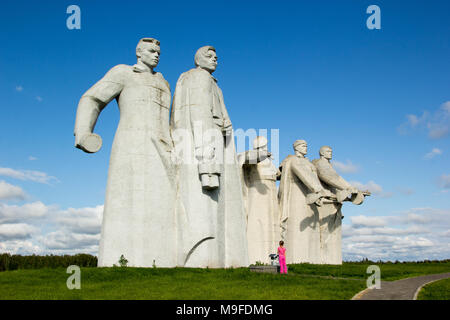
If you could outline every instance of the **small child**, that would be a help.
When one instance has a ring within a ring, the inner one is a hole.
[[[285,254],[286,250],[287,249],[283,247],[284,245],[284,241],[281,240],[279,243],[280,247],[278,247],[278,251],[280,268],[280,274],[287,274],[286,258]]]

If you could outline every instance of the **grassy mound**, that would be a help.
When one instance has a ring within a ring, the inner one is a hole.
[[[169,300],[184,299],[225,300],[256,300],[265,299],[269,300],[328,299],[349,299],[366,287],[366,279],[371,275],[366,273],[367,267],[374,264],[380,267],[382,281],[389,281],[429,274],[450,272],[450,261],[443,261],[414,263],[410,262],[404,263],[346,262],[342,265],[323,265],[297,264],[289,265],[289,275],[254,273],[247,268],[228,269],[162,268],[135,268],[127,267],[103,268],[81,267],[81,290],[69,290],[65,284],[70,275],[66,273],[66,268],[26,269],[0,272],[0,299],[160,299]],[[441,291],[448,290],[448,281],[436,296],[445,296]]]
[[[349,299],[357,292],[365,288],[365,281],[343,280],[335,280],[315,278],[307,278],[294,275],[264,274],[250,272],[247,268],[231,269],[197,269],[123,268],[81,268],[81,290],[68,290],[65,282],[69,276],[64,268],[50,269],[8,271],[0,273],[0,299],[171,299],[203,299],[208,300],[257,299]]]
[[[450,260],[446,260],[444,261],[439,261],[429,262],[425,261],[421,262],[401,262],[403,263],[387,262],[382,263],[380,262],[345,262],[341,265],[324,265],[302,264],[297,264],[289,265],[289,271],[299,274],[322,276],[327,276],[347,278],[358,279],[366,279],[370,275],[365,272],[370,265],[376,265],[380,267],[381,277],[381,281],[392,281],[406,278],[432,274],[436,274],[450,272]]]
[[[420,291],[418,296],[418,300],[450,300],[450,277],[449,279],[445,279],[434,282],[427,285],[423,287]]]

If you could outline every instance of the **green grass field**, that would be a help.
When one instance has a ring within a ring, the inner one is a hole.
[[[284,300],[311,299],[349,299],[366,287],[366,270],[369,264],[357,263],[345,263],[341,266],[317,265],[304,264],[290,265],[288,275],[254,273],[245,268],[229,269],[191,269],[177,268],[173,269],[153,268],[81,268],[81,290],[68,290],[65,282],[69,276],[65,268],[5,271],[0,273],[0,299],[171,299],[239,300],[254,299],[280,299]],[[449,272],[450,262],[445,263],[403,264],[380,264],[382,280],[394,280],[402,278],[427,274]],[[328,276],[347,278],[350,279],[333,279]]]
[[[434,274],[450,272],[450,261],[446,261],[444,262],[416,263],[415,262],[397,263],[378,263],[372,262],[364,263],[344,262],[343,265],[322,265],[300,264],[289,265],[289,271],[299,274],[322,276],[327,276],[357,279],[365,279],[369,276],[366,272],[369,265],[379,265],[381,272],[381,281],[390,281],[430,274]]]
[[[64,268],[57,269],[20,270],[0,272],[0,299],[200,299],[211,300],[236,299],[349,299],[357,292],[364,289],[365,285],[363,281],[308,278],[292,275],[264,274],[250,272],[247,268],[231,269],[186,269],[102,268],[81,268],[81,290],[68,290],[66,286],[66,280],[69,275]]]
[[[423,287],[420,291],[418,296],[418,300],[450,300],[450,279],[444,279],[429,284]]]

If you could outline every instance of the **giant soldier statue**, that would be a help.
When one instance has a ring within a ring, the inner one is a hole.
[[[270,261],[269,254],[276,253],[278,243],[280,239],[279,212],[279,207],[277,195],[277,187],[276,182],[279,178],[281,174],[277,167],[272,162],[271,154],[268,150],[268,140],[263,136],[258,136],[253,142],[253,149],[240,154],[239,159],[242,164],[243,182],[243,190],[247,219],[247,239],[250,263],[254,264],[258,262],[267,263]]]
[[[160,51],[159,41],[152,38],[144,38],[139,41],[136,50],[137,62],[134,66],[124,65],[117,65],[83,95],[78,106],[74,133],[76,147],[88,152],[97,152],[101,146],[101,138],[93,132],[99,114],[113,98],[117,100],[120,112],[120,119],[112,147],[108,175],[99,253],[99,266],[114,266],[123,254],[129,266],[148,267],[155,265],[159,267],[176,267],[176,222],[174,210],[175,196],[175,174],[170,160],[173,147],[169,128],[170,88],[162,74],[154,71],[159,61]]]
[[[335,170],[331,164],[332,154],[332,148],[328,146],[322,146],[319,152],[320,158],[312,161],[317,169],[319,178],[325,186],[328,189],[332,190],[337,196],[337,200],[341,203],[345,200],[351,200],[355,204],[360,204],[364,201],[364,196],[369,195],[366,191],[362,192],[355,188],[338,174]]]
[[[248,255],[245,228],[246,230],[239,167],[237,162],[231,122],[225,106],[222,92],[212,74],[217,67],[217,57],[215,49],[209,45],[199,49],[195,56],[195,68],[183,73],[178,80],[173,101],[171,123],[172,135],[175,146],[175,152],[180,163],[178,167],[178,193],[183,209],[178,211],[179,243],[179,265],[190,267],[210,267],[215,268],[248,266]]]
[[[341,210],[343,201],[351,201],[355,204],[361,204],[366,196],[371,194],[366,191],[359,191],[339,175],[332,166],[330,162],[332,158],[332,149],[328,146],[322,146],[319,151],[320,159],[316,159],[311,162],[316,166],[318,176],[324,188],[333,193],[337,197],[331,202],[324,202],[322,206],[318,208],[320,218],[321,248],[322,263],[331,264],[342,264],[342,236],[341,234],[342,214]]]
[[[293,143],[295,155],[289,155],[282,163],[280,167],[282,174],[279,189],[279,201],[280,201],[282,237],[285,242],[287,263],[309,263],[318,264],[322,263],[321,250],[320,218],[317,208],[321,206],[327,200],[332,201],[334,195],[323,187],[318,177],[316,168],[305,156],[307,153],[307,143],[303,140],[298,140]]]

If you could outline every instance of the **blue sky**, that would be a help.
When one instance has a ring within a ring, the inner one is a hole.
[[[82,94],[116,64],[135,64],[135,46],[141,37],[155,37],[161,41],[161,59],[157,69],[169,82],[173,92],[179,74],[193,67],[194,52],[203,45],[214,45],[217,50],[219,65],[214,75],[219,81],[234,128],[279,129],[280,161],[292,152],[292,142],[300,138],[309,141],[309,159],[316,159],[319,148],[325,144],[333,147],[335,166],[348,181],[371,190],[374,194],[361,206],[344,205],[344,258],[421,259],[450,257],[450,148],[449,140],[450,112],[450,28],[448,21],[449,1],[187,1],[166,3],[149,1],[2,1],[0,16],[0,94],[2,98],[0,124],[0,251],[27,253],[96,252],[110,150],[119,115],[116,103],[112,102],[101,114],[95,130],[103,139],[103,149],[96,154],[86,154],[74,148],[73,129],[77,104]],[[81,8],[81,30],[68,30],[66,8],[73,3]],[[366,8],[374,3],[381,8],[381,30],[368,30]]]

